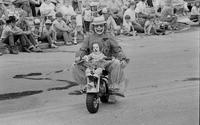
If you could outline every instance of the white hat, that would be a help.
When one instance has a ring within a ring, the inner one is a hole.
[[[52,24],[52,21],[48,19],[49,20],[46,20],[45,24]]]
[[[103,8],[102,11],[102,13],[105,13],[103,14],[108,13],[108,9],[107,8]]]
[[[35,19],[34,22],[34,24],[40,24],[40,20],[39,19]]]
[[[93,25],[106,24],[106,22],[103,16],[99,16],[101,17],[96,17],[94,18],[92,23]]]

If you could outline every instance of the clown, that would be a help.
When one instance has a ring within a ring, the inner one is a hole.
[[[114,59],[111,64],[104,68],[109,72],[109,79],[110,89],[111,89],[120,93],[124,95],[126,80],[125,81],[124,71],[123,71],[126,66],[128,62],[128,60],[121,48],[118,44],[116,40],[108,33],[106,33],[106,22],[102,16],[94,18],[92,25],[92,29],[93,33],[89,34],[85,39],[82,45],[79,50],[76,54],[75,57],[75,61],[78,61],[82,59],[85,55],[89,55],[93,50],[92,51],[93,45],[94,43],[98,43],[101,48],[102,53],[107,57],[111,57],[114,58]],[[86,84],[86,80],[85,73],[86,68],[84,66],[80,65],[76,64],[78,65],[74,65],[72,72],[75,80],[77,83],[81,85],[81,90],[83,89]],[[111,99],[108,101],[112,101],[116,102],[115,96],[111,95],[109,99]]]

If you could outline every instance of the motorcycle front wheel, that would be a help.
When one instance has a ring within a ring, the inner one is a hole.
[[[99,107],[99,100],[97,94],[89,94],[89,92],[86,96],[86,104],[87,110],[91,113],[96,113],[98,111]]]

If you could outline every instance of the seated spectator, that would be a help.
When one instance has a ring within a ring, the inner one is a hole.
[[[106,8],[103,8],[102,10],[102,14],[107,24],[107,31],[110,32],[114,37],[115,35],[116,34],[120,31],[121,27],[117,25],[110,12],[111,11]]]
[[[134,35],[135,37],[136,33],[136,31],[135,33],[134,28],[131,21],[131,17],[128,15],[126,15],[125,18],[125,23],[123,25],[123,34],[129,36],[133,36]]]
[[[137,3],[135,11],[136,15],[136,22],[140,25],[134,25],[136,31],[139,32],[144,33],[144,29],[141,29],[141,27],[144,28],[145,22],[150,19],[154,17],[152,16],[148,13],[148,8],[147,10],[148,6],[146,4],[146,0],[141,0]]]
[[[28,33],[23,36],[25,37],[26,41],[28,41],[33,45],[29,47],[29,51],[30,50],[33,52],[41,52],[41,48],[40,50],[39,45],[38,43],[34,37],[31,31],[31,29],[29,23],[25,18],[27,15],[27,13],[25,12],[21,14],[19,19],[16,24],[17,26],[25,32]]]
[[[22,48],[22,51],[26,52],[30,52],[31,51],[27,48],[31,47],[31,43],[28,42],[30,41],[26,41],[25,34],[26,34],[28,33],[21,30],[21,29],[16,26],[16,18],[13,16],[9,16],[7,20],[6,19],[6,24],[2,32],[1,39],[2,42],[8,45],[10,49],[10,53],[13,54],[18,54],[18,50],[16,46],[16,42],[19,40],[21,44]]]
[[[40,8],[40,12],[42,16],[46,16],[50,18],[50,19],[54,19],[55,17],[55,6],[52,2],[51,4],[51,0],[43,0],[45,1],[41,4]]]
[[[71,33],[72,29],[67,25],[63,19],[63,17],[62,13],[58,12],[57,14],[56,12],[56,19],[53,23],[53,27],[56,32],[56,35],[57,39],[64,39],[64,41],[66,45],[70,45],[72,42]]]
[[[191,10],[191,13],[190,20],[194,22],[198,22],[198,20],[200,24],[200,1],[195,1],[195,3]]]
[[[154,17],[156,18],[153,18],[149,20],[148,19],[145,23],[144,30],[146,35],[164,35],[165,33],[165,29],[162,29],[160,28],[162,23],[158,17]]]
[[[176,29],[177,17],[174,13],[174,9],[172,5],[172,0],[166,0],[165,6],[164,7],[161,12],[161,21],[166,22],[168,22],[170,27],[170,29]]]
[[[131,21],[133,26],[136,32],[137,31],[139,33],[143,33],[144,31],[143,27],[136,21],[136,12],[135,14],[136,3],[135,2],[131,2],[129,5],[129,7],[125,12],[123,18],[123,25],[128,25],[124,23],[126,23],[125,18],[126,15],[129,15],[130,17],[130,21]]]
[[[33,33],[35,37],[38,41],[46,42],[48,43],[50,48],[57,48],[57,46],[53,43],[56,43],[56,33],[53,29],[51,20],[46,20],[45,25],[42,29],[40,26],[40,21],[39,19],[35,19],[34,24],[35,24],[35,28],[33,29]]]

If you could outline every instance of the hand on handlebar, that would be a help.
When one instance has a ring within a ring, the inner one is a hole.
[[[88,56],[85,55],[85,56],[81,58],[87,62],[89,61],[89,60]]]
[[[120,61],[122,69],[123,67],[124,69],[127,65],[127,62],[125,60],[121,60],[123,61]]]

